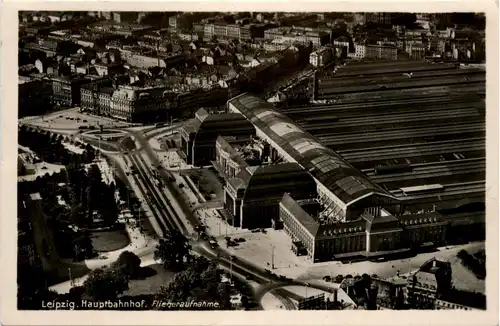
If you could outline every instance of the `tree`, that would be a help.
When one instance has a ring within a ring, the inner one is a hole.
[[[160,240],[158,244],[154,253],[154,259],[162,262],[164,268],[167,269],[179,270],[183,268],[185,259],[187,259],[189,255],[190,246],[187,238],[183,234],[176,230],[170,232],[166,234],[165,238]]]
[[[132,279],[138,276],[141,268],[140,266],[141,260],[137,255],[129,251],[124,251],[119,256],[117,261],[113,264],[113,268],[120,270],[122,273],[130,279]]]
[[[116,299],[119,295],[128,290],[128,279],[122,272],[117,269],[107,268],[101,268],[99,269],[93,270],[85,281],[83,285],[85,292],[85,294],[95,300],[111,300]]]
[[[221,283],[221,275],[222,271],[218,269],[216,264],[208,261],[204,258],[195,257],[191,265],[185,270],[176,274],[174,278],[164,287],[162,287],[156,296],[157,300],[180,301],[216,301],[220,303],[220,309],[231,309],[230,299],[231,287],[229,283]],[[247,296],[251,296],[251,289],[238,288],[239,283],[235,279],[235,287],[242,291],[241,293]]]

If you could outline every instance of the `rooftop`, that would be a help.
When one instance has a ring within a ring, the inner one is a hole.
[[[321,144],[317,139],[298,126],[290,119],[276,110],[274,106],[261,98],[245,93],[228,101],[229,108],[241,113],[258,128],[285,151],[292,159],[298,163],[347,205],[367,195],[374,193],[393,198],[391,195],[367,178],[342,158],[339,154]]]

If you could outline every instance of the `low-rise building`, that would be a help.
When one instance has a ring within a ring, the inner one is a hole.
[[[359,44],[355,43],[354,46],[354,52],[350,52],[349,51],[348,56],[358,59],[362,59],[365,57],[366,53],[366,46],[363,44]]]
[[[185,57],[183,53],[165,54],[155,54],[148,52],[144,52],[142,53],[130,50],[120,49],[121,56],[125,62],[129,64],[130,66],[139,68],[146,69],[154,67],[167,68],[171,68],[176,65],[184,61]]]
[[[345,52],[350,52],[349,38],[348,40],[348,38],[344,36],[340,36],[340,37],[334,40],[334,45],[337,47],[342,47],[346,48],[347,51]]]
[[[411,59],[420,60],[425,59],[426,53],[426,47],[424,44],[420,44],[414,43],[416,44],[411,44],[408,46],[407,47],[407,51]]]
[[[314,66],[315,67],[321,67],[327,64],[332,61],[334,56],[331,48],[322,48],[310,54],[310,61],[309,59],[310,64]]]

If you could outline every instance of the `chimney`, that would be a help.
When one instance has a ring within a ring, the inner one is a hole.
[[[437,263],[435,259],[434,258],[432,265],[432,267],[436,267],[437,265],[436,266]]]
[[[338,289],[334,289],[334,293],[333,300],[334,303],[338,302]]]

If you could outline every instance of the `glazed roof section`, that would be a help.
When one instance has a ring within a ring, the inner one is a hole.
[[[227,101],[233,106],[258,128],[277,144],[327,188],[341,200],[347,204],[371,193],[375,193],[391,197],[392,196],[373,182],[343,159],[340,155],[323,145],[314,137],[299,127],[289,118],[277,111],[274,106],[263,99],[253,95],[246,93]]]

